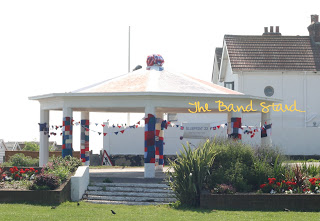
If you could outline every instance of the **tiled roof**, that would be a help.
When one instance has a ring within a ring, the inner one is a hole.
[[[265,70],[281,70],[304,71],[320,71],[320,47],[312,42],[309,36],[275,36],[277,35],[255,36],[225,35],[224,39],[226,43],[228,53],[233,71],[242,71]]]
[[[139,70],[111,79],[107,80],[91,86],[74,91],[72,93],[101,93],[124,92],[154,92],[177,93],[182,93],[186,94],[191,93],[198,93],[221,94],[243,94],[238,92],[228,89],[213,83],[200,80],[196,78],[181,74],[177,74],[166,71],[147,70],[139,69]]]

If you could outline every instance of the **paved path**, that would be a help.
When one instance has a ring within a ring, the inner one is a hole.
[[[97,169],[89,169],[90,177],[90,182],[102,182],[105,178],[109,178],[115,183],[164,183],[165,181],[166,176],[165,171],[167,171],[169,167],[164,167],[164,172],[156,172],[156,177],[154,178],[144,178],[144,167],[132,167],[128,168],[124,167],[126,168],[119,168]]]

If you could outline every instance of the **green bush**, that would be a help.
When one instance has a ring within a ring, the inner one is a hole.
[[[3,163],[3,166],[14,166],[27,167],[31,167],[38,166],[39,164],[39,159],[35,158],[31,158],[30,156],[26,156],[22,153],[18,153],[10,157],[8,162]]]
[[[226,139],[216,139],[211,141],[213,148],[219,153],[216,157],[211,172],[210,181],[208,184],[209,188],[213,189],[217,184],[231,184],[239,192],[248,192],[258,190],[261,183],[264,183],[268,177],[276,177],[277,179],[284,178],[287,173],[288,168],[282,165],[282,163],[286,158],[281,153],[279,149],[270,147],[259,147],[253,148],[250,146],[234,140]]]
[[[52,174],[59,177],[59,178],[63,183],[71,173],[75,172],[78,167],[82,165],[80,159],[69,156],[67,156],[63,158],[60,156],[58,157],[51,157],[49,161],[45,167],[43,167],[43,173],[46,174]]]
[[[254,187],[248,182],[249,180],[253,181],[253,171],[255,163],[261,163],[255,161],[254,152],[252,148],[239,142],[230,140],[223,140],[222,143],[220,139],[211,141],[213,147],[218,153],[215,159],[215,163],[213,165],[211,169],[211,173],[209,187],[214,188],[218,184],[230,184],[235,187],[237,191],[249,191]],[[257,164],[257,168],[262,169],[263,167]]]
[[[38,146],[40,145],[34,142],[25,142],[25,147],[22,149],[25,151],[39,151],[40,147]]]
[[[183,146],[184,152],[180,151],[181,155],[177,155],[177,159],[173,161],[170,161],[170,166],[175,170],[172,172],[168,172],[170,185],[175,193],[177,198],[182,204],[190,206],[199,206],[200,202],[200,193],[204,186],[207,182],[207,179],[210,174],[210,169],[215,159],[216,153],[212,148],[210,142],[207,142],[192,151],[188,142],[187,147]]]

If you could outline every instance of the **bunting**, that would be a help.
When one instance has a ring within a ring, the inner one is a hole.
[[[103,129],[108,125],[101,123],[93,123],[86,120],[86,125],[82,125],[81,121],[72,121],[70,126],[80,126],[87,132],[91,132],[96,133],[99,135],[107,136],[112,134],[116,135],[123,134],[128,130],[134,129],[138,128],[141,124],[141,120],[146,120],[143,118],[136,123],[132,125],[128,126],[126,124],[116,125],[113,124],[111,127],[118,130],[108,133],[103,132]],[[237,127],[238,131],[238,135],[244,134],[245,135],[249,135],[252,139],[259,131],[266,130],[261,133],[261,137],[271,136],[271,124],[266,126],[266,123],[261,127],[253,126],[249,126],[245,125],[240,128]],[[59,133],[55,132],[59,129],[63,129],[64,126],[60,125],[52,125],[48,126],[48,123],[38,123],[39,125],[40,131],[45,131],[45,134],[48,134],[49,138],[51,136],[63,135],[63,132]],[[220,130],[218,129],[225,128],[229,123],[216,124],[211,123],[210,130],[215,131]],[[180,130],[185,130],[184,126],[176,125],[166,120],[165,129],[169,126],[177,128]],[[89,125],[94,125],[98,128],[101,127],[100,131],[95,129],[90,128]],[[238,123],[231,122],[231,126],[239,126]],[[236,128],[233,128],[233,131],[236,132]],[[180,137],[181,141],[184,137]],[[49,129],[51,130],[49,133]]]

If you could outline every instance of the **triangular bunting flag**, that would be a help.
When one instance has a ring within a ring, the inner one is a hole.
[[[136,124],[140,125],[140,121]]]
[[[119,133],[117,132],[113,132],[117,135]]]
[[[138,128],[138,125],[136,125],[136,128]]]
[[[120,124],[119,126],[118,124],[118,128],[121,128]]]
[[[104,126],[105,128],[105,124],[101,124],[103,128]]]
[[[119,131],[123,134],[124,132],[124,130]]]
[[[105,137],[107,134],[107,133],[103,133]]]
[[[218,125],[217,127],[219,130],[220,126],[220,125]]]
[[[101,132],[98,132],[99,135],[101,135]]]

